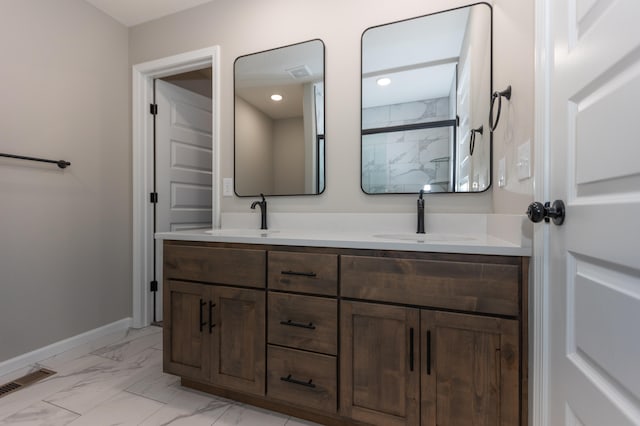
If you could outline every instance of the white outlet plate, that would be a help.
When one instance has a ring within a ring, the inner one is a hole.
[[[506,186],[506,161],[505,157],[503,157],[499,160],[498,167],[498,187],[502,188]]]
[[[517,162],[516,162],[518,178],[519,180],[523,180],[527,179],[531,177],[531,157],[530,159],[531,145],[530,140],[518,146],[517,155]]]
[[[223,196],[228,197],[233,196],[233,178],[224,178],[223,181]]]

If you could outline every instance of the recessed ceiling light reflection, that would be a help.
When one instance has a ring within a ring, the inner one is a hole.
[[[279,94],[274,94],[272,95],[271,96],[271,100],[278,102],[282,100],[284,98]]]
[[[391,79],[386,77],[382,78],[380,78],[377,80],[377,84],[380,86],[387,86],[391,83]]]

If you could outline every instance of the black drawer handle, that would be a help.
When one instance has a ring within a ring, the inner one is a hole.
[[[206,302],[203,301],[203,299],[200,299],[199,316],[199,331],[202,332],[203,330],[203,328],[206,324],[207,323],[203,321],[203,307],[206,306]]]
[[[311,379],[307,382],[299,380],[292,378],[292,377],[291,373],[286,377],[281,377],[280,380],[294,384],[295,384],[311,388],[316,388],[316,385],[312,383],[312,379]]]
[[[316,327],[312,322],[306,323],[295,322],[291,320],[287,320],[289,321],[280,321],[280,324],[295,327],[297,327],[309,329],[316,329]]]
[[[427,330],[426,337],[426,364],[427,375],[431,375],[431,332]]]
[[[209,302],[209,333],[212,334],[212,329],[216,326],[213,322],[213,308],[217,305],[210,301]]]
[[[289,271],[281,271],[281,274],[286,275],[302,276],[307,277],[316,277],[316,273],[312,272],[302,272],[287,270]]]

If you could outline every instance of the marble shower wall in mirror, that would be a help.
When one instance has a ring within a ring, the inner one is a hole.
[[[364,32],[362,38],[362,148],[361,181],[363,191],[370,194],[433,192],[480,192],[489,188],[491,173],[491,135],[487,129],[491,91],[491,38],[492,26],[491,7],[484,2],[474,5],[371,28]]]
[[[237,196],[278,195],[314,195],[323,192],[325,184],[324,93],[324,43],[319,40],[314,40],[239,57],[234,64],[234,188]]]

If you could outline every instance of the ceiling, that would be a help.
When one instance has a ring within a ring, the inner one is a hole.
[[[456,64],[459,58],[469,16],[469,7],[416,18],[371,28],[366,31],[362,38],[362,107],[367,108],[449,96],[456,73]],[[391,85],[384,87],[377,86],[376,81],[381,77],[391,78]]]
[[[84,0],[86,1],[126,26],[130,27],[184,10],[192,8],[201,4],[208,3],[214,0]]]

